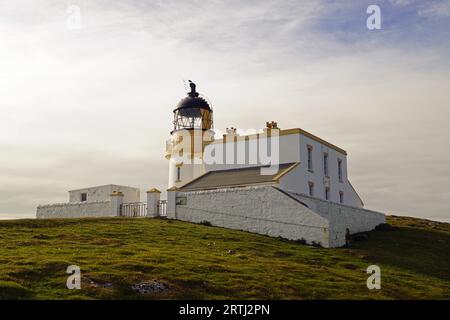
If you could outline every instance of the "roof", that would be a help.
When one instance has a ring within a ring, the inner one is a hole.
[[[180,101],[177,105],[176,109],[174,111],[182,109],[204,109],[211,110],[211,108],[208,102],[202,97],[192,97],[188,96],[180,100]]]
[[[196,84],[189,80],[189,85],[191,89],[191,91],[187,94],[188,96],[182,99],[178,104],[174,112],[179,111],[185,109],[206,109],[211,111],[211,108],[207,100],[200,96],[200,95],[196,90]]]
[[[332,149],[345,155],[347,155],[347,152],[343,149],[339,148],[339,147],[308,132],[300,128],[296,128],[292,129],[280,130],[280,135],[297,134],[301,134],[324,145],[331,148]]]
[[[300,163],[296,162],[297,163],[285,163],[279,165],[279,169],[275,174],[269,175],[261,175],[261,168],[270,166],[261,166],[241,168],[224,170],[210,171],[180,187],[180,191],[187,191],[211,189],[215,189],[227,187],[235,187],[252,185],[274,183],[278,182],[279,179],[296,167]]]
[[[108,184],[106,185],[94,186],[82,188],[70,190],[67,192],[71,192],[82,191],[88,189],[95,189],[109,187],[113,187],[128,188],[138,190],[140,189],[138,188],[128,186],[113,184]]]
[[[300,128],[293,128],[291,129],[287,129],[279,130],[279,135],[281,136],[295,134],[299,134],[303,135],[328,147],[342,154],[347,155],[347,152],[343,149],[308,132]],[[237,136],[237,141],[248,139],[257,138],[260,136],[265,136],[265,133],[258,133],[256,134]],[[223,139],[217,139],[213,142],[216,143],[223,143]]]

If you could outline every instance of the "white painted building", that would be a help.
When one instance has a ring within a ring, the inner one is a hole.
[[[191,90],[185,98],[181,100],[174,111],[174,127],[171,133],[171,139],[167,141],[165,156],[169,161],[169,169],[167,201],[160,199],[160,190],[154,189],[147,191],[147,201],[139,204],[140,192],[137,188],[111,185],[69,191],[69,203],[39,206],[37,210],[37,218],[136,216],[156,217],[167,214],[168,218],[194,222],[208,221],[215,226],[237,229],[295,240],[302,239],[308,243],[330,248],[345,245],[348,234],[372,230],[378,225],[385,222],[384,214],[364,209],[364,205],[348,178],[346,151],[318,137],[299,128],[279,129],[275,122],[266,123],[266,127],[258,132],[243,134],[233,128],[227,129],[226,134],[216,138],[213,128],[213,111],[209,102],[197,93],[195,84],[190,83]]]
[[[111,184],[102,186],[92,187],[69,191],[69,202],[65,203],[50,204],[46,205],[41,205],[37,207],[36,218],[77,218],[100,217],[113,217],[121,215],[121,205],[124,203],[139,203],[140,199],[140,190],[136,188]]]
[[[299,164],[288,178],[284,180],[281,187],[285,190],[355,207],[364,207],[363,202],[349,181],[347,173],[347,152],[340,148],[304,130],[297,128],[280,130],[275,123],[267,123],[265,128],[259,133],[247,135],[239,135],[237,130],[231,129],[219,139],[215,139],[212,127],[212,110],[206,100],[191,92],[185,99],[181,100],[174,112],[175,116],[175,126],[172,132],[172,138],[167,142],[166,157],[169,161],[169,188],[181,186],[209,171],[224,170],[246,167],[262,166],[267,165],[260,153],[270,155],[269,152],[258,152],[263,145],[278,145],[277,149],[271,163],[276,164],[297,163]],[[199,119],[189,120],[190,115]],[[208,117],[207,121],[201,119],[204,115]],[[203,111],[191,111],[196,108]],[[179,118],[187,118],[180,122]],[[215,161],[207,161],[206,158],[210,159]]]
[[[111,194],[117,192],[121,192],[124,196],[123,202],[140,202],[140,189],[132,187],[111,184],[107,185],[78,189],[69,191],[69,203],[86,202],[91,202],[108,200]]]
[[[348,177],[346,151],[302,129],[279,129],[275,122],[266,123],[266,128],[257,133],[240,135],[238,130],[231,128],[221,137],[215,137],[213,129],[213,111],[209,103],[197,93],[195,85],[191,83],[191,90],[186,98],[182,99],[174,111],[174,129],[171,133],[171,139],[167,141],[165,156],[169,161],[168,217],[193,222],[209,221],[214,225],[244,230],[292,239],[303,239],[309,243],[316,243],[326,247],[344,246],[348,234],[371,230],[386,220],[384,214],[364,209],[363,202],[351,184]]]

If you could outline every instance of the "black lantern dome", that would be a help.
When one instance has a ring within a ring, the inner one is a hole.
[[[211,107],[207,100],[200,96],[198,92],[196,92],[196,84],[189,80],[189,83],[191,90],[186,97],[181,100],[174,111],[174,130],[191,129],[209,130],[213,128],[213,119],[212,114],[213,112]]]

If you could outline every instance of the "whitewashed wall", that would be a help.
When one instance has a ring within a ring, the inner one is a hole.
[[[326,180],[323,171],[323,159],[320,152],[315,152],[318,154],[312,157],[316,165],[312,167],[316,169],[312,172],[310,172],[307,167],[307,157],[301,161],[299,165],[286,175],[281,178],[280,182],[280,186],[283,190],[287,190],[296,193],[309,195],[309,182],[314,183],[314,198],[325,199],[325,186],[330,187],[330,201],[337,203],[340,203],[339,192],[342,191],[344,195],[344,204],[350,206],[362,208],[362,204],[357,195],[346,178],[343,178],[342,182],[339,182],[337,171],[337,158],[344,159],[328,150],[322,152],[328,152],[329,156],[329,170],[330,178]]]
[[[276,237],[280,236],[291,240],[304,239],[309,243],[319,243],[325,247],[337,247],[345,245],[346,228],[352,233],[374,230],[377,225],[385,222],[385,216],[381,213],[334,203],[301,195],[285,192],[270,186],[235,188],[185,192],[177,192],[177,199],[186,198],[186,205],[177,205],[173,213],[168,214],[168,217],[197,223],[207,221],[216,226],[258,233]],[[305,203],[306,207],[298,202]]]
[[[117,216],[117,208],[112,208],[116,205],[110,200],[104,200],[106,201],[88,202],[68,203],[45,205],[38,206],[37,211],[36,217],[39,219],[64,218],[76,218],[99,217],[110,217]]]
[[[140,202],[140,189],[131,187],[115,185],[107,185],[103,186],[91,187],[69,191],[69,203],[77,203],[81,201],[81,194],[86,192],[87,196],[87,202],[105,201],[110,199],[110,195],[114,192],[122,192],[124,196],[123,201],[127,203],[132,202]]]
[[[347,228],[351,234],[373,230],[378,225],[386,222],[385,214],[370,210],[335,203],[299,194],[289,193],[300,201],[306,204],[309,208],[329,221],[330,241],[330,247],[339,247],[345,245],[346,239]]]
[[[264,165],[268,164],[260,161],[262,159],[253,159],[254,157],[258,157],[259,152],[258,145],[270,145],[273,141],[262,134],[261,137],[257,139],[253,138],[245,140],[241,140],[242,138],[236,142],[233,140],[218,140],[214,143],[209,145],[205,148],[205,154],[222,154],[222,163],[212,164],[206,164],[206,170],[209,171],[222,170],[236,168],[251,167]],[[285,163],[300,162],[300,143],[298,134],[292,134],[290,135],[286,135],[278,136],[279,148],[278,159],[279,163]],[[228,156],[228,160],[235,161],[235,164],[230,164],[227,160]],[[239,162],[238,154],[239,153],[242,161]]]
[[[271,187],[246,187],[204,191],[177,192],[177,198],[186,197],[186,205],[177,205],[173,215],[168,213],[168,217],[196,223],[207,221],[216,226],[247,231],[276,237],[280,236],[289,239],[304,239],[309,243],[316,242],[327,248],[329,241],[328,221],[295,200],[287,196],[278,190]]]
[[[347,171],[347,155],[303,134],[297,133],[293,134],[283,135],[279,136],[279,163],[285,163],[300,162],[299,166],[295,169],[293,173],[284,177],[280,183],[283,189],[302,194],[309,194],[309,182],[314,183],[314,197],[325,199],[325,187],[330,187],[330,201],[338,203],[340,202],[339,192],[342,191],[344,195],[344,204],[356,207],[364,207],[355,191],[349,183]],[[188,166],[184,165],[181,170],[182,182],[176,186],[183,185],[199,175],[204,171],[211,171],[256,166],[264,164],[260,162],[249,162],[250,157],[249,152],[250,149],[256,149],[259,143],[263,144],[267,144],[267,138],[263,136],[260,138],[234,142],[234,140],[218,140],[205,148],[205,154],[221,154],[222,163],[214,164],[205,164],[205,170],[195,171]],[[328,177],[325,177],[324,171],[323,158],[324,153],[328,154]],[[308,145],[312,147],[312,171],[308,170]],[[243,149],[246,161],[239,163],[236,155],[238,151]],[[338,174],[338,159],[342,160],[342,181],[339,181]],[[235,164],[225,163],[227,156],[230,152],[234,155],[228,158],[235,160]],[[175,164],[171,163],[169,167],[174,168]],[[169,179],[171,182],[174,178],[172,176]],[[175,168],[170,170],[175,172]]]

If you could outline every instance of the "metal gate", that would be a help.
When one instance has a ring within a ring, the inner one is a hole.
[[[147,214],[147,203],[139,202],[137,203],[123,203],[120,207],[120,216],[127,217],[145,217]]]
[[[167,200],[159,200],[157,205],[158,209],[158,216],[162,217],[166,217],[167,215]]]

